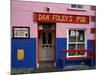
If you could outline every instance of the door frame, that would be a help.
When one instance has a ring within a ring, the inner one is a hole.
[[[37,47],[37,51],[36,51],[36,60],[37,60],[37,63],[39,65],[40,61],[39,61],[40,59],[39,59],[39,24],[42,22],[39,22],[37,23],[37,44],[36,44],[37,46],[36,47]],[[55,29],[54,30],[51,30],[51,31],[54,31],[54,60],[53,60],[54,65],[56,63],[56,23],[54,23],[55,24]],[[47,31],[47,30],[43,30],[43,31]],[[49,29],[48,31],[50,31]],[[42,31],[42,30],[41,31]]]

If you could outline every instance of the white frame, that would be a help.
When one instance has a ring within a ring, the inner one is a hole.
[[[82,6],[84,7],[80,8],[74,8],[70,5],[71,6],[67,9],[78,10],[85,10],[85,8],[83,4]]]
[[[87,38],[86,40],[87,32],[86,34],[87,30],[85,29],[74,28],[70,28],[68,29],[67,30],[67,50],[69,50],[69,30],[84,30],[85,32],[85,44],[84,42],[85,46],[85,49],[87,49]],[[73,56],[69,56],[68,52],[66,53],[67,55],[66,54],[67,58],[74,57],[86,57],[87,56],[87,52],[84,53],[84,55],[80,55],[76,56],[78,55]],[[73,42],[72,42],[72,43],[76,44]],[[76,43],[77,43],[77,42],[76,41]],[[81,43],[81,42],[80,41],[80,43]]]
[[[29,38],[30,36],[30,31],[29,27],[13,27],[13,38]],[[23,32],[23,35],[16,35],[16,33],[21,34],[19,33]],[[28,36],[25,35],[26,33],[27,35]]]
[[[75,9],[76,8],[81,9],[85,8],[84,7],[83,5],[79,4],[71,4],[71,9],[72,8],[73,8],[75,7],[72,7],[72,5],[76,5]],[[81,8],[77,7],[80,6],[79,5],[83,7]]]

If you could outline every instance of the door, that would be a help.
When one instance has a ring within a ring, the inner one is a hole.
[[[55,31],[51,31],[49,30],[47,31],[39,31],[39,61],[54,61],[54,50],[55,42],[54,44],[55,35],[54,37]]]

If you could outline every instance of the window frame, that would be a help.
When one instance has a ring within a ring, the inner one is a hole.
[[[96,16],[90,16],[91,22],[96,22]]]
[[[85,37],[84,35],[85,39],[85,40],[83,44],[85,45],[85,51],[87,48],[87,37],[86,39],[87,33],[86,34],[87,30],[85,29],[80,29],[74,28],[70,28],[68,29],[67,30],[67,50],[69,50],[69,43],[70,45],[69,40],[69,30],[84,30],[85,32]],[[84,55],[79,55],[69,56],[69,53],[67,51],[66,56],[67,58],[74,57],[86,57],[87,56],[87,52],[84,52]],[[77,43],[78,42],[74,43],[76,46]],[[81,42],[80,43],[81,45]]]
[[[71,4],[71,5],[71,8],[82,9],[84,8],[83,5],[75,4]],[[74,7],[72,7],[72,6],[76,6]]]
[[[92,10],[96,10],[96,6],[91,6],[90,9]]]
[[[12,38],[15,39],[29,39],[30,37],[30,27],[25,27],[17,26],[13,26],[12,29]],[[16,31],[14,29],[16,28],[27,28],[28,30],[28,37],[15,37],[14,32]]]
[[[76,4],[76,7],[73,7],[71,6],[75,4],[71,4],[69,8],[68,9],[68,10],[73,11],[84,11],[85,13],[86,10],[84,5],[80,5],[82,6],[80,9],[78,4]]]

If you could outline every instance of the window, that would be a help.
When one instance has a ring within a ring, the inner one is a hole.
[[[51,30],[54,30],[55,28],[55,23],[40,23],[39,26],[39,30],[49,30],[47,29]]]
[[[91,34],[95,34],[96,32],[96,28],[91,28]]]
[[[70,11],[82,11],[83,12],[84,11],[85,13],[86,10],[84,6],[83,5],[75,4],[71,4],[69,8],[67,9]]]
[[[30,32],[28,31],[30,31],[29,28],[30,27],[13,27],[13,38],[29,38],[30,34]]]
[[[91,6],[91,10],[96,10],[96,6]]]
[[[71,8],[83,8],[83,5],[71,4]]]
[[[46,34],[47,33],[43,32],[42,41],[43,44],[46,44],[47,43],[47,39]]]
[[[86,35],[85,30],[78,30],[70,29],[72,30],[68,30],[68,41],[67,46],[68,44],[68,50],[82,50],[86,49],[86,40],[85,42],[86,38],[85,39]],[[68,55],[66,56],[85,56],[87,54],[84,52],[71,52],[66,54]]]
[[[96,16],[91,16],[91,22],[96,22]]]
[[[52,33],[50,31],[48,34],[48,44],[52,44]]]
[[[52,33],[50,32],[45,33],[47,32],[43,32],[42,40],[42,44],[52,44]]]

